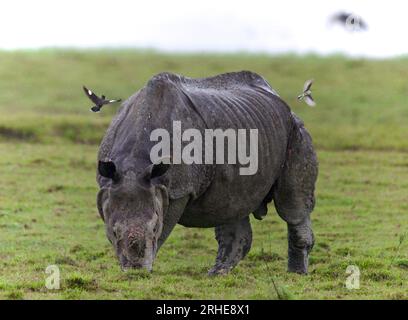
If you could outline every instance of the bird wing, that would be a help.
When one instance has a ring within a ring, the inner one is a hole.
[[[338,22],[343,24],[346,23],[347,19],[350,15],[349,13],[344,12],[340,12],[336,14],[335,14],[331,17],[331,21],[334,22]]]
[[[368,26],[366,22],[361,19],[360,18],[359,25],[360,29],[363,30],[367,30],[368,28]]]
[[[308,80],[307,80],[304,85],[304,92],[308,91],[308,89],[309,91],[312,85],[314,80],[312,79]]]
[[[113,99],[111,100],[107,100],[108,103],[112,103],[121,102],[121,99]]]
[[[90,90],[84,86],[83,85],[83,89],[88,98],[94,103],[98,105],[100,104],[102,100],[94,93]]]
[[[308,105],[312,107],[316,106],[316,102],[314,100],[311,95],[306,95],[308,96],[305,96],[304,100],[306,103]]]

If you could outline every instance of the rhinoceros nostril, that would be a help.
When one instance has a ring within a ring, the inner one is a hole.
[[[134,239],[129,239],[128,245],[129,243],[129,249],[134,253],[139,256],[140,256],[144,255],[145,247],[145,242],[144,240],[136,239],[132,238]]]

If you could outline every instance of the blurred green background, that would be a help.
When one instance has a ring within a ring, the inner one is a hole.
[[[2,140],[10,130],[11,135],[29,137],[34,141],[47,142],[60,138],[76,142],[97,143],[100,139],[100,133],[115,112],[114,108],[105,108],[104,112],[97,115],[89,113],[88,102],[80,89],[84,83],[98,93],[104,93],[108,96],[126,98],[143,86],[153,74],[165,71],[175,72],[191,77],[205,77],[231,71],[250,70],[258,73],[265,77],[281,96],[306,123],[313,135],[316,146],[331,149],[385,149],[408,150],[406,135],[408,109],[406,105],[408,90],[408,58],[381,60],[348,59],[341,56],[278,56],[239,54],[221,55],[189,55],[185,54],[169,55],[149,51],[97,50],[92,51],[41,50],[35,51],[0,52],[0,103]],[[311,110],[296,101],[297,94],[301,91],[304,80],[315,77],[314,93],[319,107]]]

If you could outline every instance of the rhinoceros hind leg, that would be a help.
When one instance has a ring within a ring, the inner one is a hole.
[[[288,224],[288,271],[291,272],[301,274],[308,274],[308,266],[309,254],[313,247],[314,243],[314,236],[311,227],[310,219],[306,219],[303,223],[296,225]]]
[[[311,226],[310,216],[315,204],[314,192],[318,169],[317,161],[310,137],[306,130],[301,123],[297,123],[291,137],[288,147],[286,162],[283,171],[274,186],[274,192],[273,196],[276,209],[281,218],[287,222],[288,228],[288,271],[303,274],[308,273],[308,257],[314,243],[314,238]]]
[[[209,275],[219,275],[226,274],[230,271],[244,258],[251,248],[252,238],[252,232],[249,217],[245,217],[244,219],[240,220],[235,223],[226,225],[219,226],[215,228],[215,235],[219,246],[215,266],[209,271]]]

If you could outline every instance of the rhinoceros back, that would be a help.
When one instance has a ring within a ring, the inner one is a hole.
[[[189,226],[205,226],[204,220],[209,228],[223,221],[228,222],[237,218],[245,216],[257,209],[268,193],[280,173],[285,160],[289,135],[293,127],[293,118],[289,108],[263,78],[251,72],[245,72],[230,73],[206,79],[193,79],[179,78],[180,88],[188,96],[191,106],[201,117],[209,129],[245,129],[249,141],[249,130],[258,129],[258,171],[253,175],[240,175],[241,164],[217,164],[210,184],[204,193],[197,199],[191,202],[182,219],[183,224]]]

